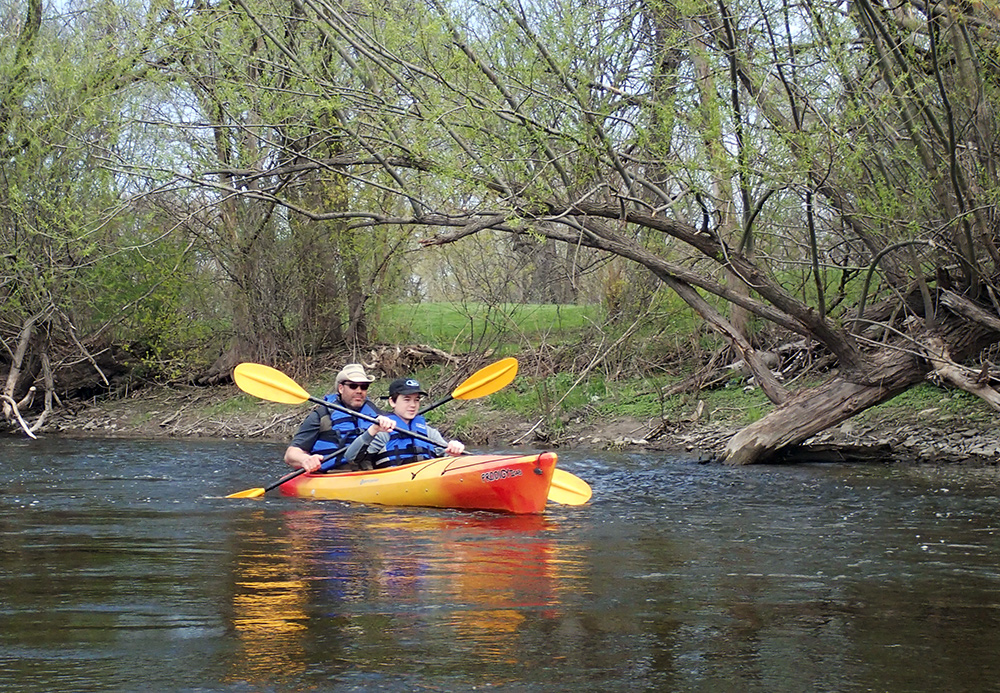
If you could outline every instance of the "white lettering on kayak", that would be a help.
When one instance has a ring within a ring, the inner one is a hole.
[[[481,473],[481,480],[485,482],[490,482],[521,476],[523,475],[522,470],[514,468],[504,468]]]

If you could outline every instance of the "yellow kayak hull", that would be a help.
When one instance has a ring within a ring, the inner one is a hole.
[[[281,485],[281,493],[286,496],[398,506],[410,506],[483,510],[519,514],[536,514],[544,511],[558,456],[553,451],[526,455],[471,455],[441,458],[378,470],[319,474],[303,474]]]

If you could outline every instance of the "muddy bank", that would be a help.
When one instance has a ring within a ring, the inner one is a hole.
[[[897,413],[893,417],[864,421],[849,421],[819,434],[802,445],[788,450],[776,462],[782,463],[843,461],[848,462],[917,463],[955,464],[959,463],[996,464],[1000,461],[1000,431],[956,418],[933,419],[919,414]],[[562,443],[568,447],[632,450],[646,449],[686,453],[706,462],[720,460],[730,437],[740,428],[731,422],[641,422],[630,420],[619,420],[587,425],[582,433],[568,436]]]
[[[289,441],[310,407],[247,401],[234,385],[209,388],[184,387],[143,391],[127,398],[83,403],[57,414],[40,435],[83,435],[146,438],[172,437],[254,438],[278,442]],[[435,425],[458,434],[471,448],[509,447],[644,450],[683,453],[707,462],[719,459],[730,437],[741,424],[723,420],[684,422],[622,418],[564,417],[564,425],[552,431],[539,420],[514,420],[509,413],[498,412],[473,401],[450,404]],[[971,418],[928,411],[912,412],[903,410],[884,415],[853,419],[824,432],[783,456],[783,462],[818,461],[968,463],[996,464],[1000,456],[1000,432],[991,425],[992,417]]]

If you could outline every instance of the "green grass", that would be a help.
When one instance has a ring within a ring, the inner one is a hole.
[[[220,402],[209,405],[205,410],[209,415],[220,416],[235,414],[245,414],[259,410],[261,403],[266,401],[243,393]],[[280,405],[287,407],[288,405]]]
[[[888,402],[876,406],[863,413],[860,417],[878,418],[884,416],[891,416],[898,412],[918,412],[928,410],[935,410],[936,417],[940,419],[947,416],[960,417],[972,423],[992,421],[995,416],[994,412],[985,405],[981,399],[970,393],[958,390],[946,390],[928,383],[922,383],[897,396]]]
[[[518,379],[508,387],[490,397],[490,405],[497,409],[513,412],[522,417],[546,416],[552,428],[559,430],[566,415],[585,413],[594,418],[613,418],[628,417],[644,420],[678,420],[690,418],[701,399],[705,402],[703,417],[745,424],[755,421],[767,413],[772,405],[759,388],[744,390],[743,383],[736,380],[728,387],[665,398],[662,393],[664,387],[677,379],[649,377],[608,382],[599,372],[592,374],[577,384],[575,375],[565,373],[538,380]]]
[[[706,404],[701,418],[745,426],[765,416],[774,407],[759,388],[744,390],[744,381],[736,377],[726,387],[664,398],[663,388],[681,379],[721,345],[720,337],[700,328],[700,322],[687,311],[662,298],[656,298],[655,313],[610,359],[616,363],[615,379],[611,379],[598,367],[577,383],[577,374],[566,371],[545,377],[532,377],[525,368],[511,385],[481,401],[486,407],[527,419],[544,418],[551,429],[560,430],[571,417],[630,417],[642,420],[689,420],[701,400]],[[494,306],[446,303],[426,303],[385,307],[377,324],[379,339],[396,343],[421,342],[447,350],[476,352],[486,342],[498,357],[540,348],[540,353],[576,354],[572,360],[578,368],[589,360],[591,354],[614,343],[625,328],[608,324],[600,306],[550,305]],[[974,395],[923,384],[859,415],[861,421],[934,409],[941,416],[969,417],[970,422],[992,415]],[[475,413],[469,412],[449,424],[453,435],[475,428]],[[440,369],[434,366],[414,374],[428,386],[438,381]],[[438,426],[444,415],[435,411],[427,418]],[[618,368],[629,358],[638,364],[633,368]],[[800,380],[794,389],[809,386]],[[546,353],[543,347],[557,347]]]
[[[397,305],[383,307],[375,326],[377,340],[395,343],[422,343],[447,347],[453,344],[472,343],[508,334],[525,336],[532,341],[555,335],[560,339],[571,336],[601,320],[599,307],[546,304],[488,306],[484,304],[422,303]]]
[[[495,306],[443,303],[425,303],[385,307],[376,327],[382,341],[426,343],[447,350],[476,350],[464,341],[490,337],[500,341],[495,346],[498,356],[522,351],[526,340],[534,349],[543,346],[566,347],[581,354],[575,361],[587,362],[599,343],[610,347],[626,328],[607,324],[600,306],[553,305]],[[484,400],[489,407],[527,418],[544,417],[557,429],[567,414],[585,412],[597,416],[649,419],[688,417],[698,403],[684,396],[663,398],[662,387],[678,377],[622,377],[610,382],[599,368],[578,382],[576,373],[564,372],[541,378],[531,378],[523,372],[510,386]],[[718,336],[698,328],[689,311],[659,299],[654,315],[618,349],[640,355],[639,362],[676,361],[669,354],[709,353],[719,346]],[[735,380],[733,388],[701,393],[708,414],[748,421],[759,419],[771,406],[761,392],[745,393]],[[437,381],[437,369],[432,368],[413,374],[429,385]]]
[[[448,433],[444,433],[446,438],[453,438],[462,439],[471,437],[478,425],[480,418],[476,412],[468,411],[461,414],[455,421],[450,424]]]
[[[730,385],[716,389],[664,397],[662,393],[663,387],[668,384],[667,380],[650,379],[639,383],[625,382],[615,389],[614,395],[598,406],[599,414],[610,416],[626,416],[641,419],[664,419],[673,421],[690,419],[702,400],[705,404],[701,419],[728,421],[741,424],[748,424],[760,418],[769,411],[772,405],[759,387],[745,390],[743,382],[734,379]]]

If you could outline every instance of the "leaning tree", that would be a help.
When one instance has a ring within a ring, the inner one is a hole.
[[[336,156],[297,161],[300,166],[334,170],[381,194],[365,208],[333,208],[290,197],[278,186],[257,185],[252,192],[310,220],[349,219],[357,232],[384,224],[410,224],[430,244],[446,244],[487,230],[587,247],[633,261],[674,291],[737,349],[774,405],[771,412],[733,437],[725,453],[730,463],[756,462],[933,377],[974,393],[1000,409],[988,365],[967,366],[1000,338],[995,181],[1000,18],[982,3],[804,0],[726,0],[449,3],[442,0],[339,4],[318,0],[293,0],[295,21],[309,22],[333,50],[314,94],[331,118],[323,124],[340,145]],[[764,322],[826,353],[837,366],[825,383],[791,392],[763,364],[751,327]],[[256,20],[288,12],[288,3],[242,0],[237,10]],[[261,39],[288,53],[284,36],[262,33]],[[274,171],[240,173],[261,182]]]

